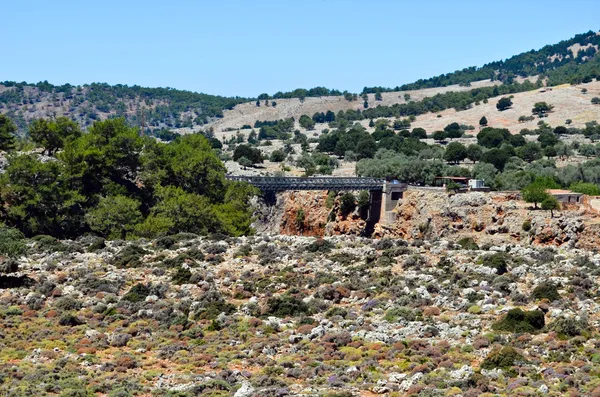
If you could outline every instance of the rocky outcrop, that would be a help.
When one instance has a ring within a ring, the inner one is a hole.
[[[396,223],[386,227],[379,224],[376,232],[379,237],[400,237],[408,240],[446,238],[457,240],[464,237],[471,237],[481,244],[532,243],[543,245],[553,245],[560,246],[565,244],[575,248],[580,235],[585,229],[584,221],[586,217],[584,209],[570,209],[555,213],[553,218],[549,212],[531,208],[531,205],[518,200],[514,193],[487,193],[475,192],[452,195],[440,190],[411,189],[407,191],[395,210],[398,214]]]

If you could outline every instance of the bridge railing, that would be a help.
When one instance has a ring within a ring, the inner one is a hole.
[[[385,179],[353,177],[269,177],[247,176],[226,176],[227,180],[247,182],[265,191],[305,190],[335,190],[339,191],[346,190],[360,190],[379,191],[383,190]]]

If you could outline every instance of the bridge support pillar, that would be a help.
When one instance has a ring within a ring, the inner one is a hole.
[[[384,225],[390,225],[396,222],[397,213],[393,211],[400,200],[403,198],[403,194],[407,187],[405,184],[390,182],[385,182],[382,194],[381,210],[382,218],[381,223]]]

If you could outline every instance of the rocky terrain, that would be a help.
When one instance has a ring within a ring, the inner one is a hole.
[[[598,289],[600,256],[578,249],[512,244],[493,246],[459,245],[448,239],[422,240],[386,239],[374,240],[345,236],[322,239],[294,236],[227,238],[178,235],[153,241],[127,242],[84,238],[73,242],[39,238],[28,243],[28,253],[17,260],[4,262],[1,299],[2,395],[137,396],[385,396],[600,395],[598,356]]]
[[[595,250],[600,233],[600,219],[597,213],[586,205],[563,206],[562,210],[551,214],[519,199],[519,192],[496,192],[484,193],[478,192],[450,195],[443,189],[410,187],[394,210],[397,221],[387,226],[380,222],[375,229],[375,236],[379,238],[402,238],[408,240],[429,240],[441,237],[454,240],[472,239],[479,244],[488,245],[511,243],[562,246]],[[258,230],[272,235],[279,234],[312,236],[359,235],[364,230],[366,214],[357,209],[344,217],[340,212],[340,194],[329,200],[327,192],[286,192],[278,194],[277,203],[259,206],[257,226]]]
[[[409,190],[397,207],[398,222],[378,229],[381,239],[368,239],[350,235],[328,236],[360,226],[359,213],[332,217],[330,223],[315,228],[323,214],[310,212],[309,199],[315,208],[327,201],[327,195],[289,194],[288,207],[277,205],[263,211],[263,219],[280,219],[281,232],[297,233],[297,226],[328,237],[269,235],[264,227],[256,236],[236,238],[180,234],[151,241],[106,241],[92,236],[64,242],[43,235],[25,241],[25,253],[14,258],[4,258],[0,267],[0,293],[1,395],[12,396],[328,396],[482,396],[503,395],[600,396],[600,348],[598,291],[600,258],[593,243],[599,241],[592,216],[583,209],[564,210],[551,219],[545,211],[529,209],[509,194],[475,193],[451,196],[437,191]],[[301,202],[306,213],[303,221],[290,225],[292,210]],[[337,197],[324,213],[335,213],[339,202]]]

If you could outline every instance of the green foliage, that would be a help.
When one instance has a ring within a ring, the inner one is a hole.
[[[503,97],[497,102],[496,107],[499,111],[503,111],[511,107],[512,105],[512,101],[511,99],[507,97]]]
[[[518,308],[510,310],[504,318],[492,325],[492,328],[497,331],[511,332],[516,333],[532,333],[542,329],[545,325],[544,313],[538,310],[528,311],[524,311]]]
[[[55,120],[50,120],[38,119],[33,121],[30,125],[29,130],[29,134],[32,140],[37,144],[43,147],[45,151],[48,155],[52,155],[59,149],[63,148],[66,141],[78,138],[82,134],[79,125],[73,121],[65,117],[60,117]]]
[[[273,162],[281,162],[285,160],[286,156],[285,152],[283,150],[279,150],[279,149],[273,151],[270,156],[270,161]]]
[[[343,216],[345,216],[352,212],[355,209],[356,205],[356,199],[354,195],[350,192],[346,192],[348,193],[343,194],[340,199],[340,210]]]
[[[568,187],[571,191],[580,193],[592,196],[596,196],[600,195],[600,188],[597,184],[591,183],[579,182],[575,182]]]
[[[484,116],[483,115],[479,121],[479,125],[483,127],[486,127],[488,125],[488,121],[486,117]]]
[[[310,244],[306,249],[310,252],[318,252],[325,253],[330,252],[333,247],[333,245],[330,241],[320,238],[318,238]]]
[[[303,209],[302,208],[298,208],[296,211],[296,213],[295,224],[297,229],[302,230],[304,227],[305,217],[305,213]]]
[[[127,268],[136,267],[141,265],[141,257],[148,254],[150,252],[137,245],[131,244],[122,249],[113,259],[112,264],[118,268]]]
[[[502,275],[508,271],[507,262],[508,264],[508,256],[500,252],[494,254],[486,256],[481,259],[481,263],[485,266],[495,269],[498,275]]]
[[[370,203],[370,194],[368,191],[362,190],[364,191],[360,191],[360,192],[357,199],[357,206],[361,209],[365,209],[369,207]]]
[[[476,144],[470,144],[466,149],[466,157],[470,160],[474,162],[476,162],[480,160],[483,154],[483,150],[482,150],[481,146],[480,146]]]
[[[444,155],[444,160],[451,163],[458,163],[464,160],[467,156],[467,151],[466,147],[462,144],[457,142],[451,142],[446,148]]]
[[[142,219],[142,215],[139,209],[141,203],[134,199],[121,195],[101,198],[96,207],[86,213],[85,218],[91,230],[105,237],[112,239],[124,239]]]
[[[71,178],[68,168],[62,163],[57,161],[42,162],[35,155],[20,155],[10,158],[9,163],[4,172],[0,177],[0,195],[4,204],[8,224],[17,226],[25,235],[30,236],[41,234],[48,234],[61,237],[78,235],[84,227],[83,210],[85,199],[78,188],[79,181]]]
[[[171,280],[174,284],[179,285],[188,284],[192,276],[192,274],[190,270],[182,267],[179,267],[173,275],[171,279]]]
[[[464,237],[457,242],[458,245],[460,245],[462,249],[469,250],[478,250],[479,248],[478,244],[475,241],[472,237]]]
[[[263,158],[262,153],[259,149],[246,145],[238,145],[234,151],[233,160],[239,162],[240,159],[245,158],[249,160],[251,164],[258,163],[263,163]]]
[[[481,368],[489,370],[494,369],[502,369],[506,370],[509,369],[517,363],[517,362],[524,361],[524,357],[513,348],[514,347],[506,346],[501,349],[493,351],[485,358],[481,365]]]
[[[548,112],[552,110],[554,106],[550,105],[545,102],[538,102],[536,103],[535,103],[533,108],[532,111],[533,114],[540,115]]]
[[[509,130],[505,129],[501,129],[489,127],[485,127],[477,135],[478,144],[484,147],[491,148],[495,148],[499,147],[512,136]]]
[[[23,234],[17,229],[0,224],[0,255],[6,257],[14,258],[19,256],[26,251],[26,246]]]
[[[5,151],[9,151],[13,149],[15,145],[15,138],[14,134],[17,130],[17,128],[13,121],[3,114],[0,114],[0,150]]]
[[[587,321],[584,317],[577,319],[573,317],[562,317],[557,319],[547,326],[547,330],[556,332],[560,336],[573,337],[581,335],[587,334],[591,331],[591,327]]]
[[[145,284],[138,283],[131,288],[121,299],[129,302],[136,303],[143,302],[146,297],[150,295],[150,289]]]
[[[543,282],[534,288],[531,294],[531,299],[536,300],[547,299],[552,302],[553,301],[560,300],[561,298],[556,285],[550,282]]]
[[[546,191],[548,188],[552,188],[556,186],[554,182],[542,178],[538,178],[533,182],[528,185],[521,190],[522,199],[529,203],[534,203],[535,208],[537,208],[537,203],[542,202],[550,197]]]
[[[544,199],[541,203],[541,207],[543,210],[550,211],[551,213],[552,218],[553,216],[553,211],[556,210],[560,209],[560,205],[558,201],[555,197],[549,195],[549,196]]]
[[[302,115],[301,117],[300,115],[299,122],[300,126],[308,130],[313,130],[315,125],[315,121],[310,117],[306,115]]]
[[[531,220],[528,219],[524,221],[522,225],[522,230],[526,232],[528,232],[530,231],[532,227]]]
[[[401,319],[407,321],[416,321],[421,317],[420,313],[408,307],[394,307],[396,308],[389,309],[386,313],[384,317],[385,320],[391,323],[395,323]]]
[[[310,311],[308,306],[300,299],[291,295],[285,294],[278,297],[269,298],[267,302],[268,309],[267,314],[279,317],[298,316],[308,314]]]

